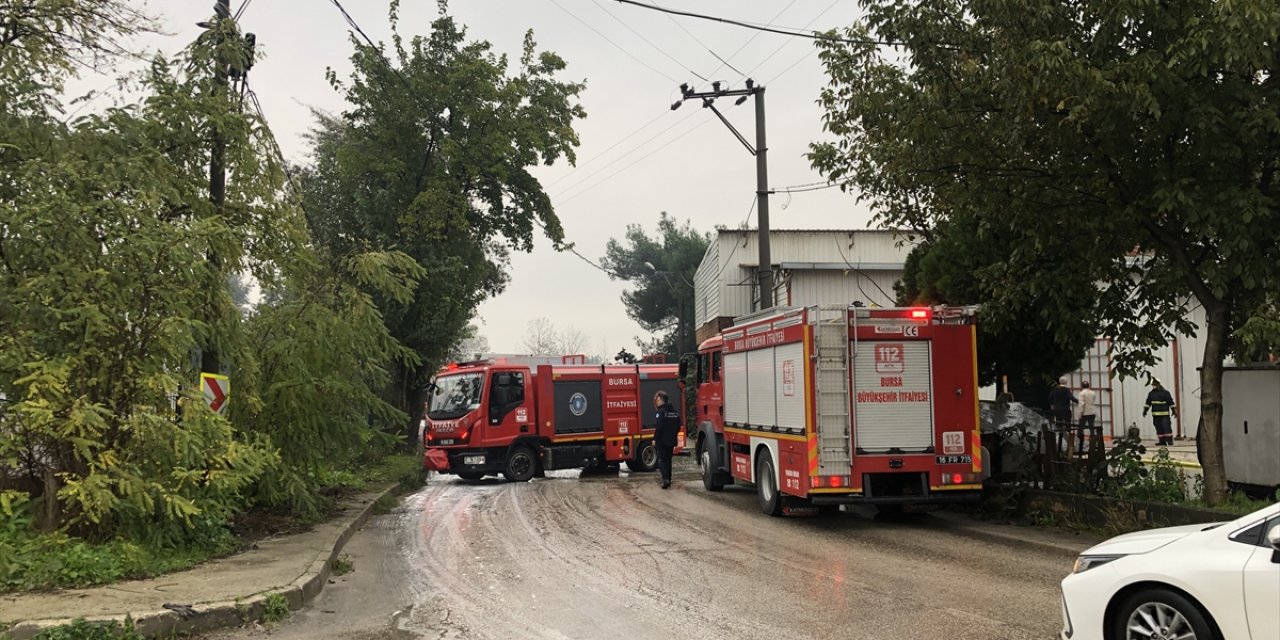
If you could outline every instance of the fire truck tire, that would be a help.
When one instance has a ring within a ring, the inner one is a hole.
[[[769,455],[766,450],[757,460],[756,469],[756,484],[760,507],[762,512],[771,516],[780,516],[782,512],[782,498],[778,489],[776,471]]]
[[[468,481],[477,481],[482,479],[486,474],[479,472],[459,472],[457,475],[462,479]]]
[[[711,453],[708,447],[704,443],[699,445],[699,463],[701,467],[703,484],[705,489],[712,492],[718,492],[723,490],[725,484],[718,470],[714,469],[711,458]]]
[[[656,470],[658,466],[658,452],[653,440],[644,440],[639,444],[634,458],[626,461],[627,468],[633,472],[652,472]]]
[[[509,451],[503,474],[506,479],[511,482],[526,482],[533,478],[537,470],[537,459],[533,451],[525,445],[515,447]]]

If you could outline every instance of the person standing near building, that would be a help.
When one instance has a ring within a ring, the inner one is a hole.
[[[1080,414],[1078,426],[1078,442],[1077,451],[1084,453],[1085,434],[1087,431],[1092,439],[1096,424],[1097,408],[1097,393],[1092,388],[1088,379],[1081,382],[1082,389],[1078,395]]]
[[[671,485],[673,451],[677,443],[680,426],[680,415],[676,408],[671,405],[666,392],[660,390],[655,393],[653,400],[656,412],[656,423],[654,441],[658,454],[658,464],[661,477],[661,488],[666,489]]]
[[[1176,414],[1176,407],[1171,394],[1162,385],[1158,379],[1152,379],[1152,389],[1149,393],[1143,411],[1144,418],[1150,411],[1155,429],[1157,433],[1159,446],[1173,446],[1172,424],[1171,420]]]
[[[1064,441],[1073,421],[1073,404],[1079,402],[1066,385],[1068,380],[1065,376],[1059,378],[1058,383],[1049,393],[1049,406],[1054,425],[1054,430],[1058,432],[1058,446],[1060,451],[1064,450]]]

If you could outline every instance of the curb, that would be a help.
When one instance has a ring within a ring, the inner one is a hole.
[[[96,616],[82,618],[88,622],[125,624],[126,619],[132,619],[136,631],[143,636],[149,638],[204,632],[241,625],[261,619],[266,609],[267,601],[273,597],[284,596],[291,612],[300,609],[321,593],[330,575],[332,564],[345,545],[368,520],[376,503],[399,489],[398,483],[389,486],[365,505],[361,511],[343,530],[331,547],[328,553],[314,561],[308,570],[286,587],[270,591],[260,591],[237,601],[215,602],[199,605],[199,610],[185,618],[173,611],[165,609],[138,611],[110,616]],[[6,630],[0,631],[0,640],[28,640],[43,631],[72,623],[75,619],[48,619],[19,622]]]
[[[1000,545],[1021,548],[1028,551],[1076,556],[1083,550],[1093,546],[1097,542],[1081,541],[1080,545],[1033,540],[1025,537],[1007,534],[984,527],[971,526],[964,516],[953,514],[945,516],[935,512],[931,514],[937,519],[945,523],[948,530],[969,538]]]

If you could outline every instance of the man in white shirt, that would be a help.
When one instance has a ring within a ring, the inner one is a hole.
[[[1096,418],[1097,394],[1091,387],[1089,380],[1082,380],[1082,388],[1078,395],[1080,411],[1080,417],[1078,429],[1078,451],[1084,452],[1084,434],[1088,431],[1093,438]]]

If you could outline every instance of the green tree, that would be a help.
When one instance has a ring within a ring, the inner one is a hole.
[[[629,224],[623,242],[610,238],[601,264],[613,277],[634,284],[637,288],[623,292],[622,299],[629,315],[647,331],[659,333],[651,347],[673,359],[695,350],[694,276],[710,242],[709,235],[694,230],[687,221],[682,225],[662,211],[657,227],[657,234],[651,238],[639,224]]]
[[[186,410],[177,416],[171,402],[198,406],[190,394],[195,372],[188,362],[195,346],[212,340],[239,361],[250,359],[235,327],[239,318],[226,285],[227,275],[245,270],[270,283],[273,260],[297,243],[302,221],[279,201],[282,173],[270,163],[261,122],[234,109],[225,94],[211,90],[212,66],[222,53],[206,43],[191,47],[176,60],[155,59],[139,79],[146,102],[62,122],[56,107],[66,74],[87,55],[104,52],[113,40],[137,30],[125,6],[109,2],[19,2],[0,6],[7,34],[0,46],[0,78],[30,77],[3,89],[8,106],[0,123],[0,258],[0,312],[6,327],[0,339],[0,390],[11,403],[0,420],[0,465],[21,469],[29,492],[44,492],[47,525],[66,522],[87,535],[121,534],[173,543],[220,523],[244,504],[244,490],[279,459],[269,443],[237,434],[228,421],[207,411]],[[227,162],[233,173],[225,210],[214,211],[207,192],[208,141],[206,123],[217,121],[225,136]],[[216,252],[223,260],[215,265],[205,257]]]
[[[1233,333],[1277,289],[1277,263],[1269,256],[1280,239],[1280,219],[1275,192],[1280,143],[1280,80],[1276,76],[1276,33],[1280,31],[1280,6],[1271,0],[1150,2],[1131,0],[1092,0],[1064,3],[1053,0],[932,0],[927,2],[867,1],[865,19],[845,32],[849,42],[824,41],[820,55],[831,79],[820,100],[826,110],[825,127],[835,140],[812,146],[811,162],[830,178],[855,185],[886,221],[925,229],[958,216],[998,230],[1012,241],[1002,263],[979,274],[992,291],[1015,286],[1044,301],[1055,317],[1074,311],[1053,291],[1101,286],[1097,310],[1103,333],[1116,339],[1116,363],[1123,374],[1138,374],[1152,361],[1152,348],[1167,341],[1173,329],[1190,330],[1183,318],[1194,303],[1208,317],[1201,373],[1202,441],[1207,500],[1217,503],[1227,495],[1222,455],[1222,368]],[[895,43],[894,55],[884,55],[878,42]]]
[[[465,332],[479,302],[505,288],[508,250],[531,250],[536,225],[559,247],[564,233],[541,184],[528,172],[532,164],[551,164],[563,156],[572,162],[578,139],[571,125],[586,115],[576,100],[585,85],[556,79],[566,63],[553,53],[537,51],[531,32],[526,35],[515,73],[509,73],[507,56],[494,54],[486,41],[467,41],[465,30],[444,13],[432,23],[430,35],[404,40],[396,29],[398,4],[393,1],[390,14],[393,32],[391,49],[364,46],[352,36],[354,72],[345,84],[330,71],[330,80],[348,101],[348,109],[339,116],[321,115],[312,136],[314,161],[303,173],[303,188],[311,233],[333,259],[367,251],[402,251],[426,269],[411,298],[402,301],[374,295],[391,335],[418,355],[415,364],[400,360],[393,369],[392,405],[413,416],[421,409],[426,383]]]
[[[981,276],[986,271],[1000,266],[1009,247],[988,228],[981,228],[975,221],[954,219],[939,223],[907,256],[903,279],[894,286],[898,304],[909,306],[919,304],[983,304],[978,330],[979,381],[981,385],[997,384],[1000,393],[1015,388],[1047,388],[1060,374],[1077,369],[1085,352],[1095,341],[1097,326],[1093,319],[1095,290],[1071,290],[1081,298],[1074,301],[1074,310],[1066,315],[1050,315],[1072,305],[1071,299],[1043,301],[1020,287],[991,288],[992,283]],[[1029,398],[1030,404],[1041,404],[1044,398]]]

